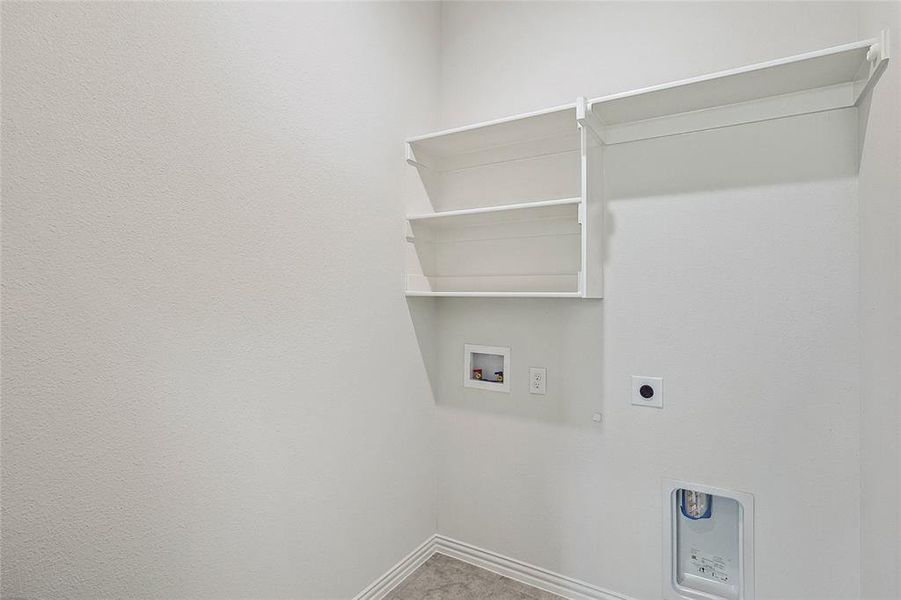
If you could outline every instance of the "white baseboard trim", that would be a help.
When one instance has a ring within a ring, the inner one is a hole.
[[[444,536],[436,534],[427,540],[352,600],[381,600],[411,573],[435,553],[440,553],[474,565],[540,589],[553,593],[569,600],[635,600],[634,598],[597,587],[591,584],[550,571],[515,559]]]
[[[635,600],[630,597],[597,587],[591,584],[572,578],[484,549],[437,534],[434,538],[436,551],[505,576],[531,586],[544,590],[571,600]]]
[[[434,545],[435,536],[433,535],[361,592],[352,599],[355,600],[382,600],[393,589],[430,557],[435,552]]]

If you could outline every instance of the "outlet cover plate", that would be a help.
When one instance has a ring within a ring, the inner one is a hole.
[[[631,404],[638,406],[663,408],[663,379],[659,377],[639,376],[632,376],[631,395]],[[642,393],[642,388],[645,388],[645,394],[647,394],[647,390],[644,386],[651,387],[652,396],[646,398]]]
[[[531,394],[546,395],[546,368],[541,368],[531,367],[529,370],[530,385],[529,390]]]

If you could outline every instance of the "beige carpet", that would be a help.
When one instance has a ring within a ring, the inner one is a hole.
[[[386,600],[563,600],[561,597],[441,554],[435,554],[409,576],[387,596]]]

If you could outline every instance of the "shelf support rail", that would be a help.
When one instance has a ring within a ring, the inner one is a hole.
[[[580,128],[587,128],[594,136],[600,144],[604,145],[608,144],[605,133],[605,126],[602,120],[592,111],[587,99],[581,96],[576,99],[576,114],[577,122]]]

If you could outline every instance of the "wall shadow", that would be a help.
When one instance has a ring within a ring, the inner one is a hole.
[[[437,299],[422,297],[406,297],[407,305],[422,360],[433,396],[436,400],[439,396],[438,350],[440,341],[437,332]]]
[[[856,175],[858,166],[858,121],[855,109],[845,109],[656,139],[626,143],[608,147],[605,157],[606,187],[608,201],[613,200],[684,194],[758,186],[833,179]]]

